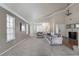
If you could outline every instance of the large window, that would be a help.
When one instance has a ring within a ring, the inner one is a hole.
[[[42,24],[37,24],[37,30],[36,28],[37,32],[43,32],[43,29]]]
[[[12,16],[8,14],[7,15],[7,42],[15,39],[15,18]]]
[[[48,23],[37,23],[36,26],[36,32],[44,32],[49,33],[50,31],[50,24]]]

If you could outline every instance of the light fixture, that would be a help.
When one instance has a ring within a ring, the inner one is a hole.
[[[66,10],[66,15],[68,16],[72,14],[71,12],[70,14],[70,10]]]

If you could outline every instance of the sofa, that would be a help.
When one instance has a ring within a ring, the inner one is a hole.
[[[63,37],[60,35],[54,35],[48,36],[47,34],[47,39],[50,45],[62,45]]]
[[[43,32],[38,32],[36,33],[37,37],[38,38],[43,38],[44,36]]]
[[[52,39],[51,45],[52,44],[57,44],[61,45],[63,40],[63,38],[61,37],[55,37],[53,38]]]

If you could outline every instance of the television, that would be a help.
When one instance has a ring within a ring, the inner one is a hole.
[[[69,38],[72,39],[76,40],[77,38],[77,32],[69,32]]]

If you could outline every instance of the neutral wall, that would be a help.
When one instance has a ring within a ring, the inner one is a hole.
[[[44,17],[36,20],[35,22],[33,21],[34,23],[31,24],[31,29],[30,29],[31,33],[30,32],[31,36],[34,36],[35,35],[34,32],[36,32],[34,31],[34,23],[36,24],[36,23],[49,23],[50,26],[50,31],[49,32],[56,32],[56,24],[57,24],[61,26],[61,25],[64,25],[64,28],[61,29],[62,32],[61,33],[63,36],[65,36],[65,13],[64,12],[60,13],[53,16],[47,16],[47,17]]]
[[[69,9],[72,14],[69,16],[65,16],[65,23],[66,25],[69,24],[79,23],[79,2],[78,4],[76,3],[71,7]],[[71,31],[75,31],[79,33],[79,30],[79,29],[66,29],[66,37],[68,37],[68,32]],[[78,35],[78,48],[79,46],[79,34]]]
[[[69,9],[72,14],[69,16],[65,16],[65,23],[68,24],[75,23],[79,23],[79,4],[76,3],[71,7]]]
[[[73,6],[69,8],[71,13],[73,13],[69,16],[66,16],[64,12],[62,13],[60,13],[56,15],[49,17],[48,16],[43,18],[39,18],[41,19],[35,21],[36,23],[39,22],[37,23],[41,22],[39,23],[43,22],[47,22],[50,23],[50,32],[55,32],[55,30],[56,24],[60,24],[59,25],[63,24],[65,26],[67,24],[75,23],[79,23],[79,4],[74,4]],[[33,33],[35,32],[33,30],[34,26],[33,28],[34,23],[32,23],[31,26],[32,30],[31,28],[31,34],[34,35]],[[66,36],[67,30],[66,28],[65,28],[62,34],[65,36]],[[54,24],[54,25],[53,26],[53,24]],[[53,28],[54,28],[54,29],[53,30]]]
[[[62,13],[57,14],[51,17],[53,18],[50,20],[50,22],[51,28],[50,26],[50,31],[55,33],[56,31],[56,24],[61,25],[59,26],[63,25],[64,27],[65,23],[65,16],[64,12]],[[65,27],[59,30],[63,31],[61,33],[64,37],[65,33],[65,30],[64,32],[65,28]]]
[[[66,25],[69,24],[79,23],[79,4],[75,3],[74,5],[69,8],[69,9],[72,14],[69,16],[65,16],[65,23]],[[66,35],[68,38],[68,31],[71,31],[71,29],[66,29]],[[79,29],[74,29],[77,30]]]
[[[25,32],[21,32],[20,29],[20,22],[23,22],[21,23],[26,24],[26,22],[25,22],[19,18],[8,11],[4,9],[1,7],[0,8],[0,53],[4,52],[6,50],[20,41],[24,39],[26,39],[27,36]],[[7,31],[6,22],[6,14],[9,14],[15,17],[15,37],[16,39],[9,42],[7,42],[7,34],[6,36],[7,32],[6,29]]]

